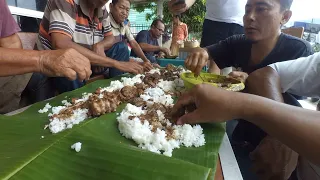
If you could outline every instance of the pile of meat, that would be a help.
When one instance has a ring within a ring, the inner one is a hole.
[[[119,90],[111,92],[103,91],[99,87],[93,94],[89,96],[88,100],[78,102],[77,99],[72,99],[72,104],[67,107],[63,109],[57,114],[52,115],[51,119],[55,118],[59,118],[61,120],[69,118],[73,115],[74,110],[79,109],[88,109],[88,117],[95,117],[100,116],[107,113],[115,112],[118,106],[122,103],[128,102],[137,106],[146,106],[146,103],[140,96],[146,89],[151,87],[154,88],[161,79],[164,80],[172,81],[179,78],[179,74],[183,71],[183,68],[176,67],[172,65],[168,65],[166,68],[158,70],[160,73],[156,72],[152,73],[145,73],[145,76],[141,76],[142,83],[137,83],[132,86],[125,86]],[[153,123],[158,123],[153,127],[165,126],[165,124],[160,124],[158,121],[156,122],[157,116],[156,110],[159,109],[163,114],[168,115],[169,110],[164,106],[160,104],[155,104],[152,108],[148,110],[148,113],[141,119],[148,119]],[[182,93],[179,91],[174,92],[167,92],[173,95],[178,96]]]

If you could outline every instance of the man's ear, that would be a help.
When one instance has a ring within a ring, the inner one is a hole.
[[[290,19],[292,16],[292,11],[290,10],[286,10],[285,12],[284,10],[283,16],[281,21],[281,25],[283,25],[287,23]]]
[[[113,4],[111,2],[109,5],[109,11],[113,8]]]

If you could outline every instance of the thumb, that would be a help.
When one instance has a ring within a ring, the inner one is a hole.
[[[188,124],[196,124],[202,122],[203,122],[201,118],[201,114],[199,110],[200,109],[196,109],[196,110],[190,113],[188,113],[184,115],[177,120],[177,124],[179,125]]]

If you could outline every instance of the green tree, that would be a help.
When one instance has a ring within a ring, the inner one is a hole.
[[[191,33],[195,34],[199,34],[201,35],[203,23],[205,15],[206,9],[206,5],[205,7],[206,0],[197,0],[193,6],[188,10],[186,12],[182,14],[182,21],[188,25],[189,31]],[[144,12],[145,9],[151,9],[153,13],[147,13],[146,16],[146,20],[153,20],[157,18],[157,4],[153,2],[148,3],[140,4],[133,5],[133,8],[138,12]],[[169,11],[167,2],[164,2],[164,7],[163,16],[164,14],[163,21],[168,25],[170,25],[172,21],[172,15]]]

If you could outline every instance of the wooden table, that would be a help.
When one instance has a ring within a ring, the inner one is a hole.
[[[221,165],[220,156],[217,163],[215,178],[214,180],[224,180],[222,169]]]
[[[227,134],[225,134],[219,152],[219,158],[217,162],[216,174],[215,175],[215,180],[243,180],[241,173],[239,168],[233,151],[229,140]],[[31,106],[27,106],[27,107],[22,108],[12,112],[5,114],[8,116],[14,115],[22,112]]]

